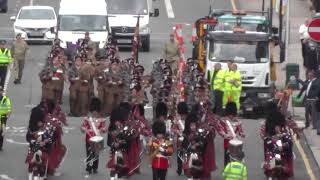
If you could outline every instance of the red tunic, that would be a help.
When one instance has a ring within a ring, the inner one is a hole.
[[[91,138],[98,135],[95,133],[91,123],[89,119],[89,117],[85,117],[82,124],[81,128],[86,131],[86,135],[85,139],[86,143],[88,143],[90,142],[90,138]],[[92,120],[96,128],[100,133],[104,133],[107,132],[106,121],[104,118],[93,118]]]
[[[169,161],[168,156],[171,156],[173,153],[173,148],[171,143],[165,150],[165,155],[163,155],[159,153],[155,155],[156,156],[152,158],[152,163],[151,161],[152,168],[159,169],[167,169],[169,166]],[[150,142],[150,152],[152,153],[160,146],[161,142],[159,139],[152,139]]]

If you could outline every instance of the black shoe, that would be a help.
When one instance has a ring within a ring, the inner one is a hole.
[[[92,174],[92,169],[90,168],[86,168],[86,171],[90,174]]]
[[[182,173],[182,170],[178,169],[177,168],[176,172],[180,177]]]
[[[97,169],[94,169],[93,172],[95,174],[97,174],[98,173]]]
[[[305,123],[305,128],[307,128],[311,125],[308,123],[309,122]]]
[[[13,83],[16,84],[20,83],[19,82],[18,78],[17,80],[16,78]]]
[[[0,147],[0,151],[3,151],[3,149],[4,148]]]
[[[320,132],[317,132],[317,135],[320,135]]]

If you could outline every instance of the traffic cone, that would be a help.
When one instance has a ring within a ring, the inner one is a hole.
[[[192,30],[192,42],[195,42],[197,39],[197,32],[195,24],[194,23]]]

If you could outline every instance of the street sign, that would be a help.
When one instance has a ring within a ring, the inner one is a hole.
[[[320,42],[320,18],[315,18],[317,19],[312,19],[312,20],[309,24],[308,28],[308,32],[310,37],[313,41]]]

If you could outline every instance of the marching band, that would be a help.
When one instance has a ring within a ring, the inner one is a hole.
[[[243,143],[241,139],[245,137],[240,120],[236,118],[238,104],[234,102],[227,102],[225,117],[220,117],[212,112],[211,95],[207,81],[194,59],[188,59],[182,80],[187,85],[183,92],[178,92],[178,80],[170,63],[165,58],[155,61],[150,75],[145,75],[143,66],[135,62],[133,58],[120,60],[118,48],[113,40],[109,39],[105,47],[104,53],[97,60],[92,53],[96,53],[86,35],[85,39],[80,40],[71,54],[72,61],[67,62],[64,53],[59,45],[59,41],[55,41],[45,66],[39,75],[42,83],[42,102],[32,110],[29,125],[27,140],[30,144],[26,161],[30,173],[29,180],[36,176],[42,179],[55,173],[68,149],[62,143],[63,127],[68,125],[65,115],[60,108],[62,101],[64,87],[69,80],[70,98],[70,111],[69,115],[77,117],[84,116],[80,130],[85,134],[86,154],[86,171],[90,174],[98,172],[99,155],[105,147],[104,142],[110,147],[110,157],[106,167],[112,180],[131,176],[136,173],[140,173],[141,160],[146,147],[152,168],[153,180],[162,180],[166,179],[167,170],[170,166],[171,157],[176,149],[178,166],[176,171],[178,175],[184,174],[188,179],[210,179],[211,173],[217,169],[215,158],[215,146],[214,139],[217,134],[224,138],[225,160],[225,167],[231,162],[230,157],[238,157],[243,155]],[[263,125],[261,129],[261,136],[265,142],[265,171],[267,176],[273,176],[270,163],[275,151],[280,152],[288,176],[293,175],[292,162],[292,143],[290,134],[285,123],[280,124],[270,117]],[[144,106],[149,102],[147,92],[148,87],[152,96],[153,116],[153,121],[148,121],[144,114]],[[179,95],[186,95],[186,102],[179,102]],[[275,148],[278,143],[277,139],[281,139],[282,144],[280,150]],[[276,119],[281,118],[281,112]],[[108,138],[103,138],[106,132]]]

